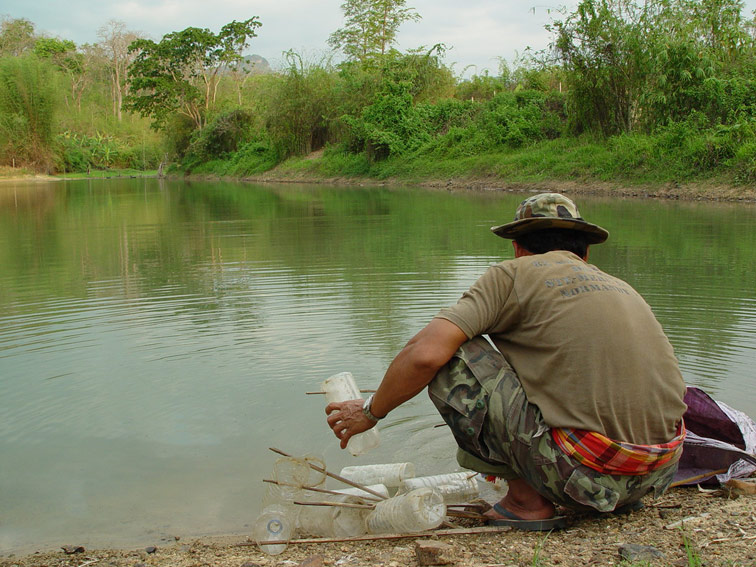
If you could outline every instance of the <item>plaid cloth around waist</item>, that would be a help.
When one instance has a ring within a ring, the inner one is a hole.
[[[598,433],[589,431],[563,428],[552,428],[552,437],[562,451],[582,464],[604,474],[625,475],[642,475],[676,461],[682,453],[686,431],[682,419],[676,435],[670,442],[653,445],[640,445],[616,441]]]

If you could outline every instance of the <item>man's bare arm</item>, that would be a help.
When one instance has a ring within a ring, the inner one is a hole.
[[[448,362],[461,345],[468,340],[464,332],[454,324],[444,319],[434,318],[431,322],[408,342],[391,363],[373,399],[371,410],[375,416],[382,417],[423,390],[435,376],[439,369]],[[341,442],[341,447],[345,448],[350,437],[372,428],[376,424],[362,413],[363,400],[351,400],[344,402],[333,402],[326,407],[327,419],[329,425]]]

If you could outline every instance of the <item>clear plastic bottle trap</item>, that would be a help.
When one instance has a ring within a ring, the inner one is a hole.
[[[368,532],[373,534],[388,533],[414,533],[436,528],[443,522],[446,514],[446,507],[441,495],[432,488],[418,488],[406,494],[399,494],[389,499],[377,503],[374,510],[368,514],[365,520]]]
[[[406,493],[424,487],[432,488],[440,494],[446,504],[456,504],[468,502],[473,499],[479,497],[479,486],[476,478],[477,473],[467,471],[429,476],[410,478],[403,480],[398,489],[398,493]]]
[[[415,468],[413,464],[409,462],[399,463],[378,464],[343,467],[339,475],[362,485],[381,484],[391,488],[398,488],[402,482],[415,476]]]
[[[281,553],[286,549],[291,538],[294,532],[294,523],[290,517],[290,511],[282,506],[272,505],[265,508],[257,518],[252,531],[253,538],[263,552],[272,555],[276,555]]]

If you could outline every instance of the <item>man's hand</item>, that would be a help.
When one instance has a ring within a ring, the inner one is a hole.
[[[328,414],[327,421],[337,438],[339,438],[341,448],[345,449],[349,440],[352,436],[368,430],[377,424],[362,413],[362,408],[365,400],[360,399],[355,399],[342,402],[333,402],[328,404],[325,409],[326,413]]]
[[[427,386],[442,366],[447,363],[457,350],[467,339],[465,333],[453,323],[444,319],[434,318],[426,327],[413,337],[391,363],[382,381],[373,398],[371,410],[375,416],[385,416],[396,407],[415,396]],[[327,422],[341,442],[341,449],[346,448],[347,443],[352,436],[372,428],[376,424],[362,413],[364,401],[360,399],[341,402],[334,402],[326,405]]]

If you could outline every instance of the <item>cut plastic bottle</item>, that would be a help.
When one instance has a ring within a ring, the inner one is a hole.
[[[403,481],[399,487],[398,493],[406,493],[419,488],[424,487],[434,488],[443,498],[445,504],[454,504],[467,502],[479,496],[479,487],[474,473],[467,471],[461,472],[430,476],[409,478]]]
[[[390,488],[398,488],[404,480],[415,477],[415,469],[412,463],[406,462],[404,463],[395,463],[352,466],[344,467],[339,475],[362,485],[378,484],[382,484]]]
[[[365,534],[367,530],[365,518],[369,512],[369,509],[334,506],[303,505],[299,514],[297,526],[298,532],[318,537],[351,537]],[[344,495],[340,497],[330,497],[330,501],[350,504],[365,505],[366,501],[356,496]]]
[[[257,518],[253,527],[252,536],[255,541],[263,552],[272,555],[276,555],[282,553],[286,548],[293,533],[293,523],[286,508],[281,506],[273,505],[265,508]]]
[[[431,488],[421,488],[411,492],[395,496],[389,499],[377,503],[374,510],[368,514],[365,521],[368,532],[373,534],[388,533],[414,533],[436,528],[443,522],[446,514],[446,507],[440,494]]]
[[[354,487],[352,488],[338,490],[337,492],[347,495],[358,496],[372,501],[376,499],[375,494],[366,491],[359,488]],[[389,491],[386,485],[382,484],[372,484],[365,487],[373,492],[379,494],[384,498],[389,498]]]

